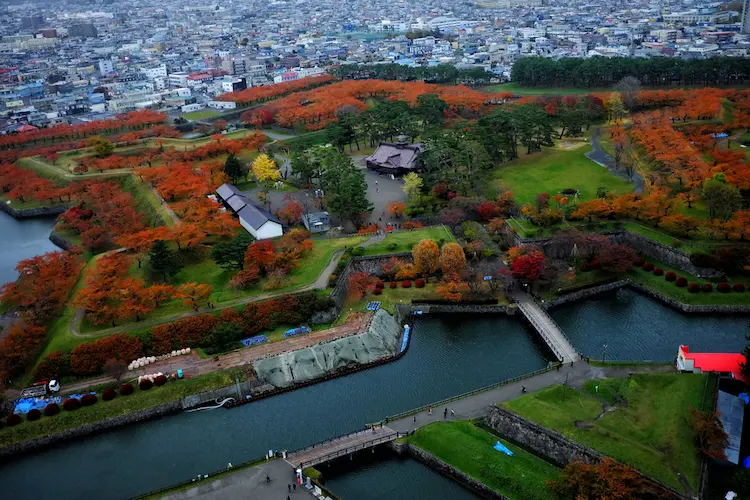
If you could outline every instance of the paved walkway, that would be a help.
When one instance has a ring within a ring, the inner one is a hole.
[[[519,310],[530,322],[560,361],[564,363],[570,363],[579,359],[580,357],[575,348],[561,329],[546,311],[540,307],[532,297],[527,293],[520,290],[513,291],[513,298],[516,300]]]
[[[632,178],[629,178],[625,170],[617,167],[615,163],[614,158],[601,149],[598,138],[600,133],[600,128],[596,128],[591,138],[592,151],[585,153],[585,156],[596,163],[606,168],[614,175],[634,183],[634,193],[642,193],[644,190],[644,185],[643,178],[635,171]]]
[[[434,407],[431,416],[427,410],[396,420],[387,422],[388,427],[396,431],[403,432],[411,431],[434,422],[443,420],[444,410],[448,409],[448,420],[463,420],[479,418],[487,415],[490,407],[498,403],[510,400],[521,396],[523,386],[529,392],[534,392],[558,384],[565,384],[574,388],[581,388],[586,381],[596,379],[624,377],[632,373],[655,372],[674,372],[673,366],[659,365],[650,366],[646,365],[615,367],[599,367],[593,366],[584,361],[579,361],[573,364],[566,364],[558,370],[553,370],[528,378],[442,405]],[[456,413],[451,416],[451,409]]]
[[[181,500],[192,499],[197,497],[215,500],[232,500],[241,499],[264,500],[285,500],[288,496],[293,500],[301,500],[315,498],[303,487],[297,486],[296,492],[288,493],[288,486],[295,481],[294,470],[283,460],[276,460],[256,466],[239,470],[233,473],[224,475],[214,480],[206,480],[184,490],[160,497],[165,500]],[[270,483],[266,483],[266,473],[271,479]]]

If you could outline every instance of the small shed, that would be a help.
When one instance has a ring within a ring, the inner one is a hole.
[[[283,227],[281,222],[275,217],[260,207],[251,202],[241,191],[231,184],[222,184],[216,191],[217,195],[222,201],[233,213],[237,215],[240,223],[253,237],[259,240],[277,237],[283,235]]]

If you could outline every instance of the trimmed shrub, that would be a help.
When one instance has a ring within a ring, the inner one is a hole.
[[[383,291],[383,289],[379,288],[374,288],[372,292],[373,295],[381,295]]]
[[[394,289],[398,287],[397,282],[392,281],[392,282],[389,283],[389,288]]]
[[[116,391],[112,388],[107,388],[102,394],[102,400],[105,401],[109,401],[113,400],[116,396],[117,395]]]
[[[58,404],[53,402],[46,405],[44,409],[44,415],[48,417],[54,416],[58,414],[60,412],[60,408]]]
[[[643,258],[642,258],[639,257],[634,260],[634,266],[639,267],[643,267],[646,262]]]
[[[401,284],[402,286],[402,288],[410,288],[411,286],[411,280],[403,280]]]
[[[681,288],[687,286],[688,284],[688,282],[686,278],[680,276],[676,278],[676,286]]]
[[[34,409],[29,410],[29,412],[27,412],[26,417],[27,421],[35,421],[40,419],[42,415],[40,411],[39,410],[34,408]]]
[[[662,268],[656,268],[653,270],[653,274],[656,276],[661,276],[665,273],[664,272]]]
[[[697,283],[689,283],[688,287],[688,291],[691,293],[698,293],[701,289],[700,285]]]
[[[414,284],[416,288],[424,288],[425,284],[425,280],[421,279],[417,279]]]
[[[155,385],[160,386],[162,386],[166,384],[167,382],[167,377],[163,375],[160,375],[156,377],[154,381]]]
[[[20,424],[22,421],[21,417],[17,414],[13,413],[6,418],[5,423],[8,426],[14,426]]]
[[[701,285],[701,290],[704,292],[708,293],[713,291],[713,285],[710,283],[705,283]]]
[[[375,284],[375,288],[383,289],[385,285],[386,284],[382,281],[379,281]]]
[[[119,390],[120,394],[124,396],[132,394],[134,392],[134,388],[132,384],[128,383],[125,383],[120,386]]]
[[[143,379],[139,384],[139,388],[142,390],[148,390],[152,388],[153,387],[153,383],[149,380],[147,379]]]
[[[645,271],[649,272],[654,270],[654,264],[649,262],[646,262],[643,266],[644,271]]]
[[[95,404],[98,400],[97,396],[93,394],[86,394],[82,396],[81,401],[81,405],[84,406],[90,406]]]
[[[665,280],[671,282],[676,281],[677,276],[675,275],[677,274],[672,271],[668,271],[665,275]]]
[[[80,400],[76,398],[69,398],[64,401],[63,405],[63,409],[67,411],[74,411],[80,408],[81,404]]]
[[[746,289],[745,285],[741,283],[735,283],[732,287],[732,289],[736,292],[744,292]]]
[[[731,287],[729,283],[727,282],[720,282],[717,286],[717,291],[721,293],[728,293],[731,291]]]

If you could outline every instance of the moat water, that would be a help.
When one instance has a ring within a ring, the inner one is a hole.
[[[0,211],[0,285],[17,279],[18,274],[15,268],[18,262],[24,259],[50,252],[60,249],[49,240],[49,236],[55,224],[56,217],[48,217],[18,220],[5,213]]]

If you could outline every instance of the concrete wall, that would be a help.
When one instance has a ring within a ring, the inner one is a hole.
[[[3,202],[0,205],[0,209],[13,217],[17,219],[39,217],[57,215],[66,211],[70,207],[66,204],[53,206],[54,207],[25,208],[16,208]]]
[[[492,406],[483,423],[502,436],[522,446],[537,455],[562,468],[575,460],[590,464],[597,464],[605,457],[592,449],[569,440],[561,434],[541,426],[507,410]],[[675,500],[681,498],[680,494],[671,488],[647,476],[641,474],[654,488],[663,490],[667,499],[672,494]]]

